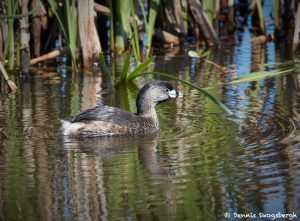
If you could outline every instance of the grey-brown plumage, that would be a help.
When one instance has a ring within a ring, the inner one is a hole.
[[[159,129],[159,124],[155,108],[156,105],[160,103],[168,100],[171,98],[181,97],[182,94],[174,90],[172,86],[168,83],[163,81],[156,81],[146,84],[140,91],[136,99],[137,113],[135,114],[117,108],[105,106],[100,107],[98,106],[92,109],[87,110],[67,120],[63,120],[63,129],[64,135],[84,137],[105,136],[133,134],[149,134],[157,132]]]

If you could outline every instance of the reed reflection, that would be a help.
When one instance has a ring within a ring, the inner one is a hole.
[[[76,208],[79,220],[112,220],[128,216],[124,203],[129,205],[129,210],[135,210],[137,205],[132,199],[140,198],[139,194],[143,194],[148,191],[147,186],[139,182],[149,176],[165,176],[161,174],[159,162],[156,155],[157,137],[153,136],[143,138],[126,137],[104,138],[96,138],[80,140],[78,139],[70,139],[66,138],[64,141],[64,147],[66,150],[66,156],[65,167],[67,170],[65,175],[70,180],[67,192],[72,195],[72,207]],[[133,216],[139,211],[131,211]],[[133,188],[134,183],[139,185]],[[145,173],[144,167],[148,172]],[[143,204],[146,202],[139,202]]]

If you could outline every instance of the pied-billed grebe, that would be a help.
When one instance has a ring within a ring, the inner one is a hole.
[[[89,109],[67,120],[62,120],[63,134],[67,136],[84,137],[109,136],[131,134],[151,134],[157,132],[159,129],[159,124],[155,108],[156,105],[172,98],[182,97],[181,93],[173,89],[172,85],[164,81],[154,81],[147,84],[139,91],[136,102],[137,112],[136,114],[125,111],[117,108],[105,106],[100,107],[98,106],[92,109]]]

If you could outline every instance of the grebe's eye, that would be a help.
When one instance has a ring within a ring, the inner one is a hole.
[[[166,93],[169,93],[170,90],[167,88],[165,90]]]

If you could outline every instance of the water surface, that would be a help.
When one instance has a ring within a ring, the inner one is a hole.
[[[162,131],[156,136],[104,138],[81,140],[64,138],[61,134],[60,119],[70,116],[97,105],[109,105],[135,112],[135,98],[139,88],[154,77],[142,78],[135,82],[111,88],[100,72],[74,74],[62,66],[50,71],[40,70],[17,79],[19,91],[16,95],[1,95],[0,116],[0,220],[225,220],[223,213],[257,214],[261,212],[270,214],[283,213],[296,213],[300,218],[300,108],[300,87],[299,74],[293,73],[254,82],[235,85],[225,85],[229,81],[248,72],[277,67],[264,67],[263,64],[290,60],[289,54],[272,43],[252,45],[246,35],[236,37],[236,46],[221,47],[208,58],[225,66],[234,65],[237,71],[224,75],[211,65],[194,58],[189,58],[184,50],[172,49],[165,51],[157,51],[158,56],[153,68],[157,71],[166,72],[190,81],[204,87],[217,96],[234,112],[234,116],[226,115],[208,99],[196,91],[176,82],[172,82],[178,90],[184,93],[184,97],[160,105],[157,109]],[[119,64],[111,61],[112,66]]]

